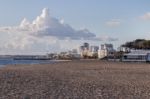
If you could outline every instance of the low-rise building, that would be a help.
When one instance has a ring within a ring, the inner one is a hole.
[[[118,51],[128,53],[132,50],[131,49],[127,47],[122,47],[122,46],[118,48]]]
[[[89,43],[85,43],[81,46],[80,47],[80,53],[82,58],[88,57],[89,51]]]
[[[150,62],[150,50],[132,50],[131,52],[123,55],[122,57],[122,61],[127,62]]]
[[[98,52],[98,58],[101,59],[105,58],[106,57],[113,57],[115,52],[115,51],[112,44],[102,44]]]
[[[89,51],[93,53],[97,53],[99,49],[99,47],[97,46],[90,46],[90,50]]]

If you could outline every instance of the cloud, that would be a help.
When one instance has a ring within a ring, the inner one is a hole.
[[[117,27],[121,25],[120,19],[113,19],[105,23],[107,25],[105,26],[112,27]]]
[[[49,11],[47,8],[44,8],[41,15],[36,17],[36,19],[32,21],[34,22],[29,22],[25,17],[23,20],[20,24],[20,26],[12,27],[1,27],[0,30],[2,32],[25,32],[33,36],[41,36],[39,37],[50,36],[55,37],[60,39],[64,39],[69,38],[74,40],[83,39],[92,39],[96,37],[96,35],[88,30],[86,29],[81,30],[77,30],[73,29],[70,25],[64,23],[64,20],[59,20],[50,16]]]
[[[22,33],[37,37],[45,37],[49,36],[50,37],[54,37],[63,40],[67,39],[76,40],[100,40],[95,34],[91,32],[87,29],[75,30],[77,29],[72,28],[69,24],[65,24],[63,19],[59,20],[50,16],[49,11],[47,8],[44,8],[41,15],[39,16],[37,16],[37,18],[31,22],[29,22],[25,17],[22,21],[19,26],[11,27],[0,27],[0,32],[15,33]],[[119,21],[115,20],[106,23],[110,26],[116,26],[120,24]]]
[[[102,36],[104,37],[99,37],[99,40],[104,41],[118,41],[118,38],[115,38],[107,36]]]
[[[42,10],[42,14],[38,16],[31,22],[29,21],[25,18],[22,20],[19,26],[12,26],[0,27],[0,34],[6,35],[7,36],[5,37],[10,36],[3,44],[1,44],[0,48],[1,52],[2,50],[6,52],[13,52],[20,50],[22,53],[22,51],[33,52],[40,51],[40,52],[48,50],[55,51],[66,49],[62,46],[66,45],[69,47],[67,48],[72,48],[74,44],[77,45],[77,43],[73,42],[74,40],[78,42],[79,41],[83,40],[100,41],[114,41],[118,40],[116,38],[108,37],[99,37],[94,34],[87,29],[83,29],[77,30],[72,27],[64,22],[64,19],[59,20],[55,18],[50,16],[49,11],[46,7]]]
[[[141,19],[146,20],[150,20],[150,12],[145,13],[144,15],[140,16]]]

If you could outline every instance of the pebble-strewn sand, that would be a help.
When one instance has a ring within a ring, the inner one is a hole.
[[[150,99],[150,64],[142,63],[124,63],[116,62],[96,61],[74,61],[70,62],[62,62],[53,64],[43,65],[24,65],[8,66],[0,69],[0,99]]]

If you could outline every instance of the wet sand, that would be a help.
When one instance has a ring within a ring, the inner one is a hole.
[[[83,61],[69,61],[56,63],[52,64],[36,65],[16,65],[8,66],[0,68],[0,99],[150,99],[150,64],[142,63],[131,63],[111,62],[94,60],[90,60],[86,61],[82,60]]]

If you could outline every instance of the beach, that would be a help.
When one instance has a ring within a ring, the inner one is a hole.
[[[36,64],[26,65],[28,64],[20,65],[13,65],[2,67],[0,69],[0,99],[149,99],[150,95],[150,64],[146,63],[134,63],[112,62],[96,60],[77,60],[73,61],[64,61],[51,64]]]

